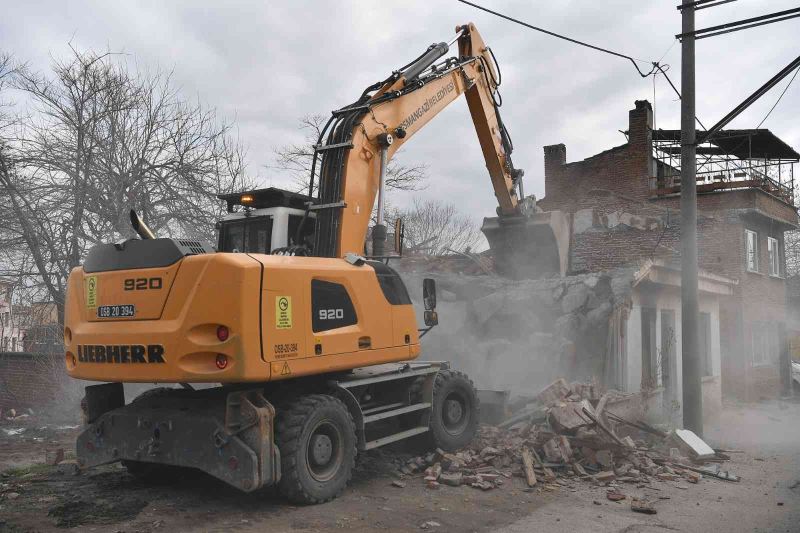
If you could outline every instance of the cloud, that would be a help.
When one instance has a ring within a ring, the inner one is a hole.
[[[249,147],[249,171],[267,183],[281,185],[281,176],[263,167],[271,161],[272,147],[303,140],[296,120],[305,114],[326,113],[354,100],[364,88],[421,53],[431,42],[449,40],[456,25],[473,21],[496,54],[503,71],[503,116],[515,143],[514,163],[526,171],[526,190],[544,196],[542,145],[565,142],[569,160],[581,159],[625,141],[617,130],[627,128],[627,113],[636,98],[653,100],[653,78],[641,79],[628,62],[525,29],[454,1],[411,1],[368,4],[359,1],[225,2],[199,0],[179,2],[18,2],[7,5],[0,23],[1,47],[38,69],[46,69],[52,56],[66,55],[70,39],[78,46],[127,52],[141,65],[171,69],[183,92],[219,109],[223,115],[237,118],[241,138]],[[492,8],[543,27],[647,60],[658,60],[669,48],[680,29],[680,17],[673,2],[576,1],[548,3],[508,0],[491,2]],[[794,20],[697,42],[697,111],[709,126],[791,60],[797,52],[786,44],[795,42],[798,22]],[[405,146],[402,156],[406,163],[427,162],[431,177],[425,195],[454,202],[476,219],[495,214],[495,200],[465,102],[457,101]],[[789,0],[734,3],[697,13],[698,28],[794,7]],[[800,110],[800,81],[796,81],[765,125],[795,148],[800,148],[800,129],[795,118]],[[679,104],[661,76],[655,86],[657,127],[679,127]],[[732,127],[755,127],[782,90],[782,84],[735,121]],[[680,83],[680,45],[673,46],[666,58],[674,83]],[[398,193],[391,203],[402,207],[413,194]]]

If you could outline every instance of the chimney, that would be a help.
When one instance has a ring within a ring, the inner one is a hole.
[[[566,162],[566,148],[564,144],[547,145],[544,148],[545,184],[545,196],[548,194],[558,194],[562,186],[559,182],[561,180],[562,170]]]
[[[646,100],[635,100],[635,108],[629,111],[629,126],[628,130],[629,138],[629,144],[634,145],[647,145],[649,155],[652,151],[652,137],[653,119],[652,108],[650,102]]]
[[[545,176],[546,176],[552,173],[557,173],[561,167],[566,163],[566,148],[564,144],[557,144],[553,145],[544,146],[545,160]]]

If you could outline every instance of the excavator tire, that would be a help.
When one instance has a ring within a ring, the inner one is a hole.
[[[479,420],[479,402],[473,382],[463,373],[450,370],[442,370],[435,377],[429,436],[433,447],[452,452],[464,447],[471,442],[477,431]]]
[[[278,487],[280,492],[290,501],[303,504],[313,504],[326,502],[338,496],[350,481],[355,463],[356,449],[355,423],[345,404],[331,395],[314,394],[297,398],[283,409],[278,409],[276,439],[281,458],[281,477]]]

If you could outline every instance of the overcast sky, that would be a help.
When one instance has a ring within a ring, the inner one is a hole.
[[[250,173],[264,186],[287,183],[269,166],[273,147],[303,139],[296,123],[304,114],[326,113],[357,98],[364,87],[384,77],[433,43],[451,39],[455,25],[473,21],[496,54],[502,70],[503,117],[515,143],[514,163],[526,171],[526,192],[544,196],[542,145],[565,142],[569,162],[626,142],[619,130],[627,129],[627,113],[636,99],[654,100],[653,78],[641,79],[628,62],[537,33],[451,0],[362,2],[307,0],[261,2],[209,1],[98,2],[30,1],[5,3],[0,24],[0,47],[36,69],[47,69],[51,56],[66,56],[70,40],[76,47],[127,52],[141,65],[174,69],[176,81],[188,97],[196,96],[238,122],[241,139],[248,147]],[[663,58],[676,85],[680,79],[680,45],[673,36],[681,31],[677,1],[501,1],[475,0],[484,5],[539,26],[650,61]],[[800,53],[800,19],[795,19],[697,42],[697,111],[704,124],[709,126]],[[407,145],[400,156],[404,162],[429,164],[430,182],[426,191],[415,193],[453,202],[476,220],[494,214],[495,202],[465,101],[458,99]],[[696,13],[698,28],[795,7],[791,0],[742,0]],[[800,80],[796,80],[764,125],[796,149],[800,149]],[[661,75],[655,81],[656,126],[666,128],[679,128],[679,105]],[[787,79],[733,123],[730,127],[756,127],[786,84]],[[404,206],[412,195],[395,193],[390,202]]]

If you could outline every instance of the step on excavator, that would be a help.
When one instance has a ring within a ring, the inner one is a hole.
[[[175,466],[199,469],[247,493],[274,484],[289,501],[318,504],[340,495],[351,477],[357,453],[411,438],[450,452],[469,444],[477,430],[479,405],[472,381],[443,362],[420,361],[420,337],[437,324],[435,283],[430,279],[423,280],[424,328],[419,328],[408,290],[388,261],[387,230],[383,214],[386,165],[396,151],[440,111],[465,94],[499,206],[498,217],[484,224],[490,241],[520,264],[541,263],[537,251],[520,252],[526,232],[542,233],[545,248],[557,241],[558,225],[535,208],[535,201],[522,200],[522,171],[513,167],[511,141],[499,115],[499,68],[473,23],[457,27],[453,40],[432,45],[416,59],[365,90],[356,102],[333,112],[315,147],[308,195],[268,188],[219,197],[227,202],[228,213],[219,224],[217,248],[198,240],[158,238],[132,210],[131,221],[140,238],[94,247],[69,277],[64,332],[66,369],[73,378],[103,382],[87,387],[82,405],[86,426],[77,439],[77,460],[82,468],[121,461],[133,475],[149,478],[169,475]],[[182,388],[158,387],[126,402],[123,383],[181,384]],[[364,245],[377,198],[377,224],[371,229],[371,246]],[[401,248],[402,223],[394,231],[394,250]],[[459,55],[445,58],[454,42]],[[545,266],[558,271],[558,259]]]

